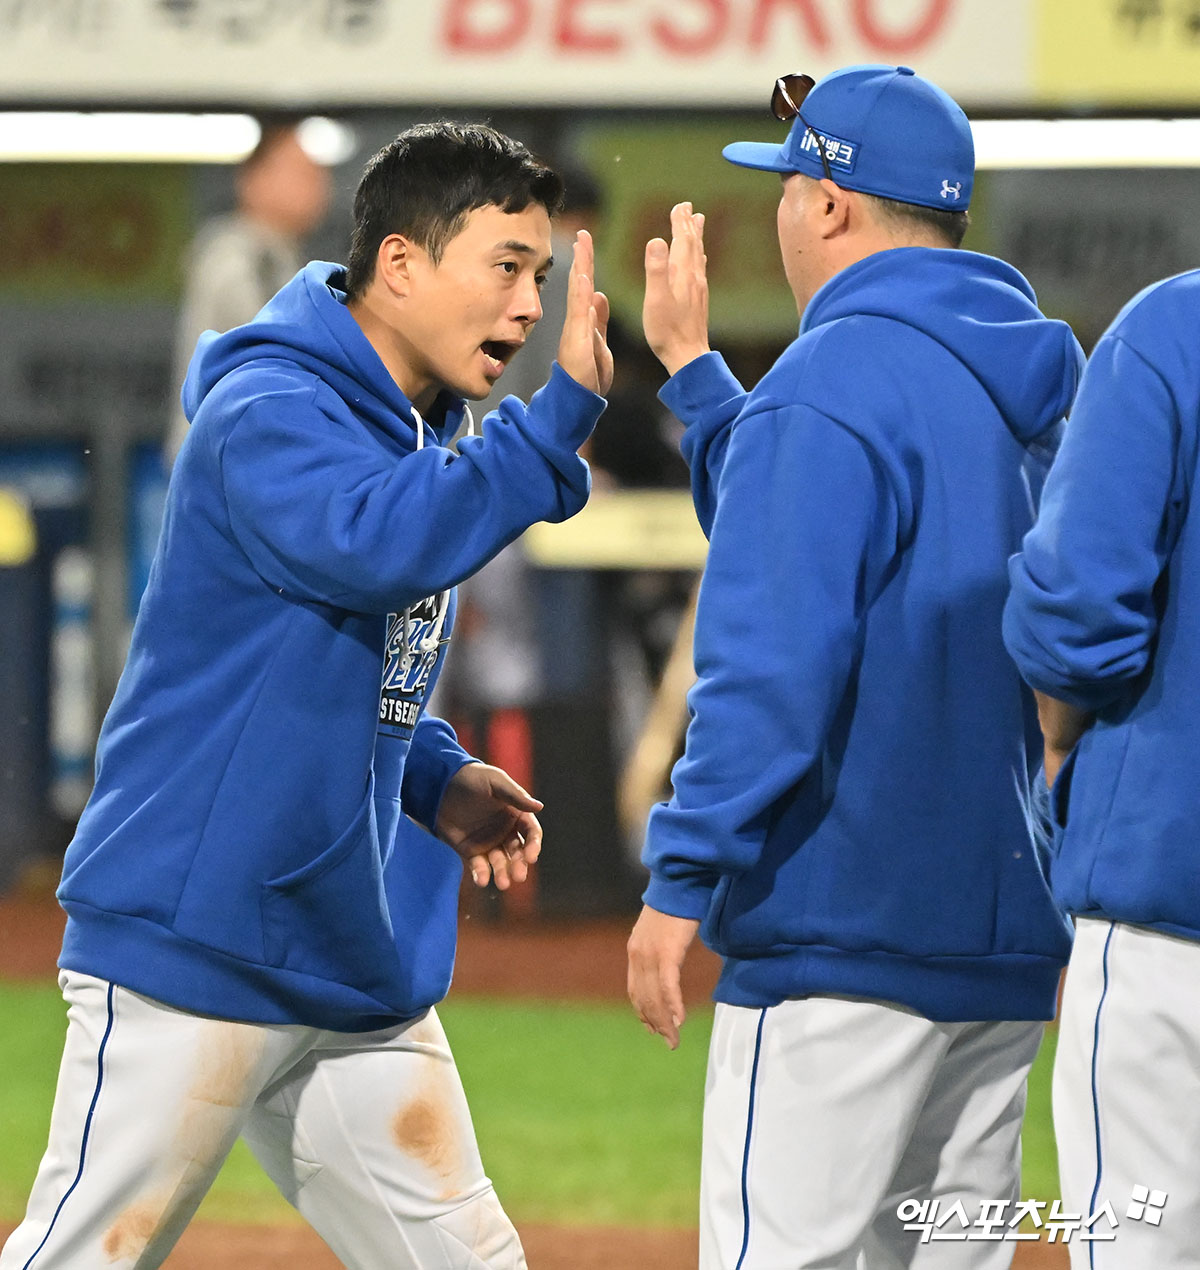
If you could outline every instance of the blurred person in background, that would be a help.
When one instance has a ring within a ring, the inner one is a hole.
[[[260,140],[235,174],[236,209],[203,225],[189,248],[175,346],[171,417],[165,443],[165,461],[173,465],[189,425],[178,398],[200,335],[207,330],[224,332],[249,321],[306,264],[305,239],[317,229],[327,213],[331,194],[330,170],[308,154],[299,136],[299,119],[262,119]]]
[[[1039,517],[1011,564],[1012,592],[1005,611],[1006,643],[1027,681],[1038,692],[1054,840],[1051,875],[1055,896],[1075,920],[1075,938],[1064,987],[1053,1080],[1053,1112],[1064,1208],[1086,1214],[1108,1199],[1127,1220],[1094,1261],[1109,1270],[1195,1266],[1200,1226],[1200,999],[1200,877],[1197,846],[1200,794],[1192,763],[1194,737],[1200,740],[1200,568],[1200,518],[1191,510],[1200,448],[1200,357],[1194,336],[1200,319],[1200,272],[1192,271],[1148,287],[1122,310],[1092,353],[1063,443],[1046,483]],[[1093,1244],[1071,1243],[1072,1267],[1090,1267]]]
[[[629,945],[629,997],[646,1026],[676,1047],[684,1018],[679,970],[696,931],[723,957],[705,1093],[700,1220],[702,1267],[885,1268],[928,1263],[918,1213],[955,1233],[954,1265],[998,1270],[1011,1264],[1012,1243],[966,1237],[969,1227],[1020,1198],[1020,1135],[1028,1076],[1071,944],[1069,930],[1051,895],[1028,823],[1030,790],[1041,759],[1033,701],[1006,653],[1000,632],[1009,558],[1032,523],[1037,493],[1079,378],[1083,355],[1067,324],[1043,318],[1028,282],[1004,261],[960,250],[975,175],[971,126],[953,99],[906,67],[852,66],[820,81],[793,74],[775,84],[775,117],[794,120],[784,144],[733,143],[723,153],[734,164],[775,173],[782,185],[777,224],[784,269],[802,321],[798,337],[748,395],[709,346],[702,221],[686,203],[672,210],[672,243],[648,243],[645,335],[671,377],[662,395],[683,422],[697,512],[711,543],[697,610],[691,720],[671,799],[651,812],[644,857],[652,875]]]
[[[247,325],[202,338],[183,391],[190,427],[170,484],[163,530],[124,672],[99,738],[95,788],[66,856],[59,898],[68,916],[60,964],[69,1022],[48,1144],[23,1221],[0,1254],[2,1269],[162,1264],[241,1133],[274,1182],[348,1267],[435,1266],[521,1270],[523,1248],[484,1172],[456,1066],[434,1008],[450,983],[463,860],[477,885],[521,883],[541,849],[540,804],[503,771],[471,760],[448,725],[423,710],[454,625],[454,586],[538,519],[564,520],[585,505],[590,479],[578,452],[604,407],[613,364],[603,336],[608,302],[593,286],[590,236],[575,241],[568,308],[550,381],[527,406],[508,398],[486,432],[447,449],[472,401],[486,397],[538,319],[561,181],[520,144],[485,126],[442,123],[409,128],[370,160],[358,188],[348,266],[313,261]]]

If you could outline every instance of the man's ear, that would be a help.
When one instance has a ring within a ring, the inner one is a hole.
[[[377,275],[389,292],[399,298],[406,297],[411,289],[414,254],[417,250],[411,241],[401,234],[391,234],[383,239],[378,249],[376,268]]]
[[[821,179],[817,182],[818,190],[815,201],[818,212],[819,231],[824,238],[833,238],[846,232],[850,227],[852,209],[849,193],[833,182],[826,179]]]

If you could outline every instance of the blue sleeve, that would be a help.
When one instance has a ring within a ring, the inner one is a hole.
[[[703,918],[718,878],[750,869],[761,852],[773,805],[802,779],[822,754],[832,719],[844,695],[858,647],[861,619],[895,551],[899,528],[898,502],[883,468],[859,437],[806,406],[742,415],[728,445],[707,566],[700,591],[695,634],[696,684],[689,697],[691,716],[684,755],[673,771],[674,798],[651,813],[644,859],[652,875],[644,900],[653,908],[682,918]]]
[[[710,537],[716,509],[716,491],[724,464],[732,426],[747,398],[746,392],[730,371],[719,353],[710,352],[687,364],[668,380],[659,394],[660,399],[686,427],[681,449],[690,469],[693,497],[699,522],[706,536]]]
[[[434,445],[396,459],[362,437],[362,425],[321,408],[313,394],[263,395],[252,401],[225,441],[221,463],[232,531],[258,573],[270,585],[300,598],[362,612],[395,612],[468,577],[537,520],[563,521],[584,507],[591,483],[588,468],[575,452],[591,432],[606,403],[556,366],[546,387],[526,406],[511,396],[487,419],[486,436],[462,439],[458,455]]]
[[[1061,448],[1048,477],[1037,521],[1010,562],[1011,591],[1004,614],[1004,641],[1027,682],[1043,693],[1091,712],[1115,701],[1148,664],[1157,627],[1154,592],[1171,548],[1177,519],[1170,514],[1178,441],[1178,420],[1171,391],[1155,368],[1119,336],[1107,335],[1097,346],[1086,371]]]
[[[461,747],[451,726],[442,719],[424,713],[416,724],[407,756],[401,790],[401,803],[405,812],[433,832],[437,813],[445,787],[456,772],[467,763],[476,761]]]

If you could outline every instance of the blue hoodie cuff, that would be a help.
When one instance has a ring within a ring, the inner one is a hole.
[[[533,395],[526,410],[526,427],[535,437],[574,453],[587,440],[607,405],[607,400],[581,385],[555,361],[546,384]]]
[[[1092,681],[1062,677],[1044,673],[1041,667],[1025,662],[1021,657],[1013,656],[1022,677],[1029,686],[1039,692],[1090,714],[1094,714],[1119,701],[1129,690],[1129,679]]]
[[[708,912],[716,884],[716,878],[695,875],[670,879],[654,874],[641,898],[647,906],[667,915],[690,920],[703,921]]]
[[[479,761],[471,756],[459,745],[450,728],[439,720],[429,718],[428,723],[433,726],[421,727],[422,719],[414,733],[413,740],[406,757],[401,794],[403,812],[434,833],[439,806],[446,787],[455,774],[466,764]]]
[[[745,390],[730,370],[719,352],[712,351],[690,361],[667,381],[658,394],[659,400],[687,427],[702,423],[711,417],[714,404],[726,401],[733,397],[744,396]]]

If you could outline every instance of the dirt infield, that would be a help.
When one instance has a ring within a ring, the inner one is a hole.
[[[530,1270],[684,1270],[697,1264],[697,1236],[691,1231],[626,1231],[614,1229],[527,1227],[521,1231]],[[342,1265],[317,1236],[303,1226],[223,1226],[199,1221],[188,1228],[174,1252],[164,1264],[166,1270],[341,1270]],[[0,1224],[0,1244],[11,1229]]]
[[[452,993],[562,999],[625,1000],[625,942],[634,918],[630,918],[547,924],[526,920],[499,922],[469,917],[461,922]],[[48,884],[33,884],[0,899],[0,978],[39,979],[54,974],[65,918]],[[708,1000],[717,977],[719,959],[697,943],[684,969],[684,994],[688,1004]]]
[[[462,921],[453,993],[567,999],[624,1000],[625,964],[624,945],[632,919],[547,925],[529,921],[490,922],[475,918]],[[694,1230],[638,1230],[615,1228],[521,1226],[530,1270],[691,1270],[697,1264],[697,1236]],[[167,1270],[212,1270],[213,1266],[247,1270],[338,1270],[340,1264],[321,1240],[305,1226],[228,1226],[199,1222],[191,1226],[166,1264]],[[36,885],[0,899],[0,978],[44,979],[54,974],[64,920],[48,885]],[[718,959],[698,945],[686,966],[684,992],[689,1004],[708,999],[717,975]],[[1038,1244],[1020,1244],[1013,1265],[1019,1270],[1066,1270],[1065,1249]],[[957,1264],[958,1244],[945,1245],[946,1270]],[[0,1226],[0,1239],[9,1231]]]
[[[520,1231],[531,1270],[695,1270],[699,1245],[695,1231],[662,1231],[524,1226]],[[342,1265],[314,1233],[302,1226],[223,1226],[199,1221],[190,1226],[165,1264],[166,1270],[290,1270],[341,1270]],[[1013,1270],[1067,1270],[1065,1249],[1023,1243],[1017,1247]],[[954,1270],[960,1245],[945,1246],[945,1270]],[[0,1225],[0,1243],[6,1238],[10,1228]]]

